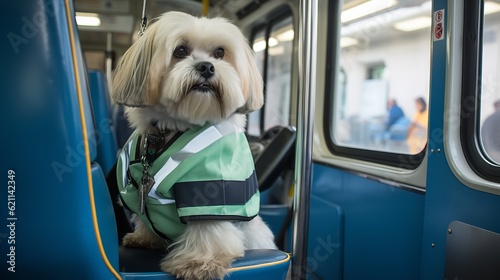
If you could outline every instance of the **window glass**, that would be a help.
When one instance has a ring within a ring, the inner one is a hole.
[[[265,56],[266,43],[265,38],[265,29],[263,29],[254,34],[254,41],[253,48],[255,55],[254,54],[255,61],[259,70],[262,76],[264,74]],[[247,124],[247,134],[254,136],[259,136],[261,133],[260,121],[261,111],[259,110],[253,112],[248,115]]]
[[[260,71],[264,78],[265,86],[265,92],[264,115],[260,110],[249,114],[247,131],[249,135],[258,136],[263,132],[277,125],[284,126],[289,125],[290,113],[291,78],[293,43],[294,35],[292,17],[289,16],[283,19],[271,22],[261,30],[255,33],[253,43],[253,49],[255,53],[255,58]],[[266,35],[265,30],[270,30]],[[263,116],[263,122],[260,120]]]
[[[288,17],[283,20],[278,22],[272,26],[270,36],[268,40],[268,56],[266,86],[264,123],[264,131],[270,128],[278,125],[285,126],[289,124],[290,105],[292,56],[294,32],[291,17]]]
[[[427,107],[429,92],[431,29],[431,1],[385,1],[372,0],[363,2],[357,1],[345,1],[341,16],[339,66],[340,71],[337,75],[336,91],[333,101],[332,141],[337,146],[412,155],[420,153],[427,143],[428,112]]]
[[[480,137],[483,151],[489,161],[500,165],[500,5],[499,1],[485,1],[484,6],[484,16],[483,35],[481,71],[482,71],[481,91],[480,124]]]

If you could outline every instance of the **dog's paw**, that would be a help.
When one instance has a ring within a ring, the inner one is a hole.
[[[195,259],[171,258],[167,257],[161,264],[161,269],[166,272],[170,273],[181,279],[188,280],[222,279],[227,273],[232,263],[235,259],[243,256],[244,255],[222,255],[220,254],[211,258],[202,257]]]
[[[124,237],[122,241],[122,245],[129,247],[142,248],[155,249],[166,248],[167,246],[166,242],[158,237],[154,237],[138,233],[139,232],[133,232],[131,233],[127,233]]]

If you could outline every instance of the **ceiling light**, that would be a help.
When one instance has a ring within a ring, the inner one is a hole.
[[[486,15],[495,13],[500,12],[500,4],[496,2],[490,1],[486,1],[484,4],[484,14]]]
[[[253,44],[253,48],[254,52],[258,52],[263,51],[266,47],[266,42],[262,39],[261,39],[257,41]]]
[[[276,34],[276,38],[280,41],[284,42],[285,41],[292,41],[294,38],[294,33],[293,29],[290,29],[286,31],[277,35]]]
[[[398,22],[394,24],[394,28],[401,31],[408,32],[409,32],[430,27],[432,23],[432,19],[430,17],[424,16],[420,16],[422,17],[418,17],[411,19],[407,20]]]
[[[259,52],[264,50],[265,48],[266,50],[266,42],[261,38],[257,39],[253,45],[253,51],[255,52]],[[272,37],[271,36],[268,40],[268,46],[271,47],[277,46],[279,43],[279,42],[276,38]]]
[[[373,13],[387,9],[397,4],[397,0],[370,0],[363,3],[347,9],[342,12],[341,17],[341,22],[344,23],[360,18]]]
[[[279,42],[276,38],[272,37],[271,36],[268,40],[268,43],[269,47],[273,47],[278,45],[279,43]]]
[[[76,21],[78,25],[83,26],[99,26],[101,25],[101,21],[98,15],[99,14],[91,13],[83,13],[77,12],[76,15]]]
[[[341,37],[340,40],[340,47],[342,48],[356,45],[358,44],[358,40],[354,38],[348,37]]]

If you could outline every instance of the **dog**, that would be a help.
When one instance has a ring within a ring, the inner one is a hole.
[[[251,153],[243,131],[246,121],[245,114],[259,109],[263,104],[263,82],[249,44],[239,29],[224,18],[200,18],[179,12],[167,12],[159,17],[127,51],[117,65],[113,78],[111,95],[115,102],[126,106],[126,117],[135,131],[119,155],[117,178],[123,204],[133,211],[134,232],[126,234],[122,241],[125,246],[153,248],[168,248],[169,252],[160,264],[161,269],[183,279],[219,279],[224,277],[234,260],[243,256],[246,249],[276,249],[271,231],[258,215],[259,195]]]

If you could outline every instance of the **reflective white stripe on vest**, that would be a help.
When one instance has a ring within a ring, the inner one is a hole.
[[[162,198],[156,194],[156,191],[161,182],[185,159],[199,152],[223,137],[227,135],[241,131],[239,128],[228,122],[222,122],[224,123],[209,127],[199,134],[189,142],[180,150],[169,158],[165,164],[154,176],[155,183],[149,193],[148,196],[155,199],[162,204],[170,204],[175,202],[175,200]]]
[[[122,177],[123,183],[122,188],[125,189],[126,189],[127,179],[127,170],[129,166],[130,162],[130,151],[132,144],[133,141],[131,139],[125,147],[124,147],[120,153],[120,156],[122,164]]]

